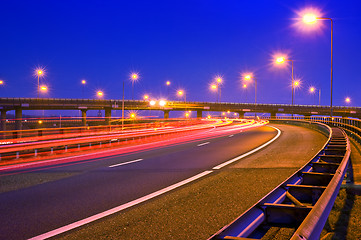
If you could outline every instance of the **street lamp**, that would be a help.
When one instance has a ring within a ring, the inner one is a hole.
[[[0,80],[0,85],[3,85],[4,83],[4,81],[2,80]]]
[[[182,90],[178,90],[177,95],[178,93],[178,96],[182,97],[184,94],[184,98],[185,108],[187,111],[186,97],[186,93]]]
[[[351,100],[348,96],[347,98],[346,96],[345,101],[347,104],[351,102]]]
[[[315,93],[317,89],[314,87],[310,87],[309,92],[313,94],[314,93]],[[322,90],[318,89],[318,100],[320,106],[321,95],[321,91]]]
[[[333,115],[333,71],[333,22],[332,18],[317,17],[315,14],[309,13],[307,13],[303,15],[302,20],[305,24],[314,24],[318,21],[316,20],[330,20],[331,26],[331,44],[330,49],[331,53],[330,60],[330,117],[334,116]]]
[[[283,56],[278,56],[277,58],[276,56],[275,63],[281,65],[279,64],[283,64],[287,61],[290,61],[291,63],[291,82],[292,90],[291,88],[292,94],[292,98],[291,102],[292,108],[293,110],[294,100],[294,61],[290,59],[288,59]],[[293,114],[292,115],[293,117]]]
[[[223,79],[219,76],[216,77],[216,81],[217,97],[217,102],[220,102],[221,100],[221,85],[223,81]]]
[[[96,93],[99,98],[101,98],[105,95],[104,94],[103,92],[99,90],[100,91],[96,91],[98,92]]]
[[[132,88],[132,100],[134,100],[134,82],[138,80],[139,77],[138,73],[133,73],[131,74]]]
[[[35,71],[35,73],[37,77],[37,98],[39,98],[40,86],[40,77],[44,75],[45,73],[44,69],[42,68],[37,68]]]
[[[301,82],[298,80],[294,80],[294,87],[293,85],[294,93],[294,99],[295,97],[295,93],[296,89],[300,87]]]
[[[218,89],[217,84],[211,84],[211,90],[213,91],[217,91],[217,103],[218,101]]]
[[[165,106],[167,102],[164,100],[160,100],[159,103],[160,106],[163,107]]]
[[[257,117],[256,113],[257,101],[257,79],[252,75],[254,74],[247,74],[244,76],[244,80],[247,81],[249,81],[253,79],[254,79],[255,85],[255,117]]]
[[[86,80],[82,79],[84,80],[81,80],[82,88],[82,93],[84,99],[85,91]]]
[[[167,94],[167,98],[169,98],[169,91],[171,83],[169,80],[167,81],[166,82]]]
[[[257,104],[257,79],[252,75],[254,74],[247,74],[244,76],[244,80],[247,81],[249,81],[253,79],[254,79],[255,83],[255,104]],[[248,85],[244,84],[244,88],[248,87],[246,86]]]
[[[144,95],[144,98],[143,96],[144,100],[148,100],[149,98],[149,96],[148,95]]]
[[[40,90],[43,92],[47,92],[47,86],[43,85],[41,87],[40,85]]]

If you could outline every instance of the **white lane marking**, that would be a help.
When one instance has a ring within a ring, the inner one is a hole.
[[[28,240],[37,240],[49,238],[65,232],[76,228],[89,223],[110,215],[141,203],[153,198],[177,188],[188,183],[196,180],[213,172],[214,171],[204,171],[204,172],[167,187],[160,190],[147,195],[119,206],[103,212],[84,219],[70,224],[48,232],[34,237]]]
[[[248,152],[230,160],[217,166],[213,167],[214,170],[217,170],[222,168],[228,165],[245,157],[249,155],[254,153],[270,144],[274,141],[281,135],[281,131],[278,128],[270,126],[278,131],[277,135],[269,141],[262,145]]]
[[[233,137],[235,135],[230,135],[227,137]]]
[[[109,166],[111,168],[119,166],[125,165],[136,162],[142,161],[144,159],[138,159],[134,160],[122,163]]]
[[[196,146],[200,147],[198,146],[203,146],[209,144],[211,142],[207,142],[199,144]]]

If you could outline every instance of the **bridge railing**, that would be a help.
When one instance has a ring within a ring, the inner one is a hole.
[[[209,239],[260,239],[271,227],[292,228],[298,229],[294,233],[291,239],[318,239],[333,205],[346,172],[349,162],[349,158],[351,150],[349,141],[345,132],[338,128],[331,128],[324,124],[320,123],[308,121],[292,119],[280,119],[276,120],[296,124],[300,124],[319,125],[320,130],[329,132],[329,136],[328,140],[321,151],[314,156],[307,164],[273,190],[253,206],[237,218],[231,223],[223,228]],[[329,119],[335,123],[335,119]]]

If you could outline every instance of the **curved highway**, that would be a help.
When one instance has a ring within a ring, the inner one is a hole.
[[[213,168],[217,169],[223,167],[222,163],[232,164],[228,161],[240,156],[264,144],[274,138],[279,133],[276,129],[266,126],[245,131],[240,129],[237,125],[227,127],[218,128],[204,134],[200,139],[184,138],[182,143],[164,144],[158,144],[157,148],[110,156],[99,155],[95,158],[85,158],[77,162],[58,162],[54,164],[41,165],[32,167],[3,169],[0,173],[0,181],[2,176],[15,175],[25,172],[45,173],[76,172],[74,176],[21,189],[0,194],[0,222],[0,239],[25,239],[37,236],[117,207],[166,189],[170,186],[174,186],[187,180],[211,174]]]

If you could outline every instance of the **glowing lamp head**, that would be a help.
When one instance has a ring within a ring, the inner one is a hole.
[[[164,100],[160,100],[159,103],[159,105],[163,107],[164,106],[166,105],[166,101]]]
[[[276,59],[276,63],[279,64],[281,64],[285,62],[285,58],[283,57],[277,57]]]
[[[317,17],[313,14],[305,14],[302,19],[304,23],[308,24],[312,24],[316,23],[317,19]]]
[[[243,88],[247,88],[247,84],[243,84]]]
[[[185,114],[186,117],[189,117],[189,113],[187,111]]]
[[[146,100],[150,98],[149,97],[148,95],[144,95],[144,97],[142,97]]]
[[[154,100],[152,100],[148,103],[152,106],[154,106],[156,103],[156,101]]]
[[[300,84],[300,82],[299,81],[295,81],[294,83],[294,87],[298,87]]]
[[[212,90],[216,90],[217,89],[217,85],[216,84],[212,84],[211,87]]]
[[[169,86],[171,84],[170,81],[166,81],[166,85]]]
[[[227,112],[228,113],[230,113],[229,109]]]
[[[43,73],[43,71],[42,70],[38,70],[38,75],[42,75]]]
[[[41,120],[39,120],[38,123],[41,124],[44,122]]]
[[[315,88],[314,87],[310,87],[310,90],[308,90],[312,93],[315,92]]]
[[[47,91],[47,87],[44,85],[43,84],[40,88],[41,91],[46,92]]]
[[[137,73],[132,73],[131,75],[131,79],[134,81],[138,79],[139,77]]]
[[[217,77],[216,79],[217,83],[221,83],[222,82],[222,78],[221,77]]]
[[[98,91],[97,94],[98,97],[102,97],[104,95],[102,91]]]
[[[134,119],[135,117],[136,119],[136,114],[135,113],[131,113],[130,116],[130,118]]]
[[[3,85],[4,84],[3,80],[0,80],[0,85]]]
[[[185,93],[181,90],[179,90],[178,93],[179,96],[181,96]]]
[[[350,103],[351,100],[348,96],[345,100],[346,103]]]
[[[249,75],[245,75],[244,79],[248,81],[249,79],[250,81],[252,77],[250,76],[252,75],[247,74]]]
[[[208,114],[207,119],[210,119],[211,117],[211,115],[209,115]]]
[[[227,113],[223,112],[222,111],[222,115],[225,115]]]
[[[234,116],[238,115],[236,114],[238,113],[234,113]]]
[[[83,85],[86,84],[86,80],[82,80],[81,82]]]

